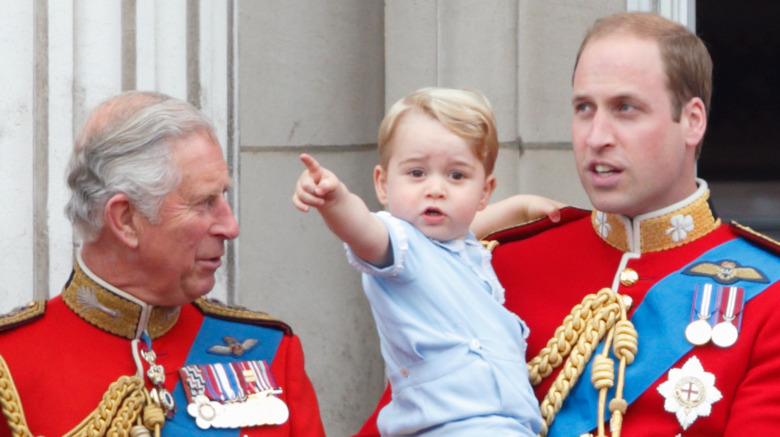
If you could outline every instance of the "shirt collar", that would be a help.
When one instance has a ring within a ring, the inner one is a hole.
[[[145,331],[151,339],[158,338],[168,332],[177,322],[180,312],[180,306],[170,307],[152,306],[133,296],[107,283],[91,271],[84,263],[79,252],[71,276],[62,293],[62,297],[67,306],[77,315],[89,323],[109,333],[132,340],[139,339]]]
[[[709,190],[705,181],[697,178],[698,188],[695,193],[685,199],[666,208],[637,216],[633,220],[623,215],[610,214],[594,210],[591,217],[592,225],[603,241],[624,252],[645,253],[667,250],[687,244],[708,234],[722,223],[716,216],[709,203]]]
[[[459,238],[451,240],[445,241],[441,241],[429,238],[435,244],[440,246],[452,252],[459,252],[464,250],[468,246],[478,246],[480,243],[476,239],[475,234],[471,231],[469,231],[465,238]]]

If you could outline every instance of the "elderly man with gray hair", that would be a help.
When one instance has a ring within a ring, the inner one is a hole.
[[[83,241],[61,295],[46,302],[35,302],[0,319],[0,403],[7,422],[0,425],[0,437],[42,435],[158,435],[175,436],[224,433],[246,436],[324,436],[315,392],[305,371],[301,344],[288,325],[265,314],[228,306],[202,297],[213,288],[226,241],[237,237],[240,230],[224,193],[231,187],[227,166],[211,123],[192,105],[159,93],[126,92],[103,103],[90,116],[76,142],[67,177],[72,196],[65,210]]]

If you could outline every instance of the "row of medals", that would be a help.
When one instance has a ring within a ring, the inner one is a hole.
[[[686,339],[692,344],[698,346],[706,344],[711,340],[716,345],[720,347],[731,347],[737,340],[739,331],[735,324],[736,320],[735,310],[741,290],[736,287],[721,287],[718,294],[727,294],[727,305],[722,321],[712,326],[710,320],[715,314],[712,304],[716,296],[714,292],[712,284],[705,284],[701,290],[701,295],[697,294],[694,300],[694,307],[699,301],[699,310],[694,309],[697,317],[687,327],[685,331]]]
[[[244,399],[237,399],[233,402],[223,404],[217,401],[213,401],[203,394],[196,395],[188,407],[188,412],[193,416],[202,418],[197,423],[199,427],[204,428],[211,426],[218,428],[234,428],[267,425],[277,425],[286,422],[289,417],[289,411],[285,403],[275,395],[282,391],[280,389],[262,391],[251,395]],[[168,420],[172,418],[176,410],[173,396],[163,385],[165,378],[164,370],[162,366],[155,363],[157,354],[152,350],[141,350],[141,355],[150,366],[147,372],[147,377],[156,387],[150,391],[151,400],[162,407]],[[209,426],[203,426],[204,421]]]
[[[210,376],[203,366],[191,365],[179,370],[182,375],[182,383],[188,386],[187,394],[190,402],[187,407],[187,411],[196,421],[196,425],[204,430],[210,427],[223,428],[251,427],[266,425],[279,425],[286,422],[290,413],[285,403],[277,395],[283,392],[264,376],[264,372],[261,368],[266,366],[264,362],[254,361],[238,363],[241,370],[233,369],[241,372],[243,380],[249,385],[244,388],[240,383],[226,382],[220,384]],[[205,386],[229,384],[232,389],[219,395],[207,396]],[[217,363],[207,367],[213,367],[216,373],[227,375],[229,364]],[[270,372],[266,367],[265,372]]]

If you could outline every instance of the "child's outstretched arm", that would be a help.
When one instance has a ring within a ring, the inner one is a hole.
[[[301,154],[300,159],[307,166],[298,180],[292,199],[294,206],[305,213],[312,207],[316,208],[331,231],[349,246],[356,255],[365,261],[379,267],[387,265],[392,261],[388,231],[380,219],[372,215],[364,202],[356,195],[350,192],[334,173],[320,165],[314,158],[307,154]]]
[[[479,240],[492,232],[515,225],[547,216],[554,222],[558,222],[560,218],[560,210],[565,204],[541,196],[521,194],[512,196],[506,199],[490,204],[483,210],[478,212],[471,225],[471,229]]]

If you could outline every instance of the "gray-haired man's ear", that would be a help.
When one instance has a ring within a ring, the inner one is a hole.
[[[110,232],[114,238],[130,248],[136,248],[138,245],[138,224],[137,220],[141,218],[140,213],[134,206],[126,195],[121,193],[112,196],[106,204],[104,211],[104,232]]]

